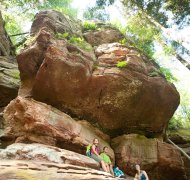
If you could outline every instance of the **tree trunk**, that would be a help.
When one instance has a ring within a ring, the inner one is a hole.
[[[9,36],[8,35],[5,29],[4,24],[5,26],[4,21],[2,17],[1,12],[0,10],[0,56],[5,56],[10,57],[8,56],[13,56],[15,55],[12,43]]]
[[[164,27],[156,21],[150,16],[148,15],[144,12],[142,12],[142,13],[148,20],[151,24],[157,28],[158,28],[163,31],[163,32],[167,34],[166,31],[167,31],[165,27]],[[190,70],[190,63],[187,59],[186,61],[175,49],[175,53],[173,54],[176,58],[178,60],[189,70]],[[190,51],[187,49],[181,44],[180,44],[184,49],[188,55],[189,53],[190,55]],[[161,40],[165,42],[164,43],[160,43],[165,47],[167,46],[167,42],[163,39]],[[174,40],[171,36],[170,37],[169,34],[167,38],[171,39],[175,42],[179,44],[178,42]]]

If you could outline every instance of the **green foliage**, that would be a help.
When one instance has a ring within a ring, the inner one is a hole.
[[[174,17],[175,18],[173,18],[176,23],[181,25],[186,24],[188,25],[190,21],[189,22],[190,18],[190,1],[188,0],[160,0],[156,1],[138,0],[123,0],[122,2],[127,9],[132,9],[134,12],[137,11],[137,10],[146,12],[149,16],[151,16],[158,22],[164,26],[167,27],[168,15],[169,14],[173,13]],[[107,6],[114,3],[115,0],[105,0],[96,0],[97,4],[98,5],[102,7],[103,6]]]
[[[178,129],[183,128],[183,124],[180,118],[181,117],[174,117],[176,116],[172,117],[173,118],[169,121],[168,128],[170,130],[174,130]]]
[[[41,6],[41,9],[51,9],[56,10],[69,16],[72,17],[76,18],[77,16],[77,9],[72,8],[71,6],[72,0],[47,0],[47,5],[45,2],[43,6]]]
[[[70,33],[66,32],[64,33],[58,33],[54,36],[58,39],[65,39],[69,42],[77,46],[82,49],[87,51],[91,51],[92,49],[91,45],[87,43],[84,39],[84,38],[79,37],[75,35],[71,35]]]
[[[97,26],[94,22],[90,21],[85,21],[82,23],[82,27],[84,31],[91,30],[96,30],[97,28]]]
[[[126,29],[127,31],[126,26],[127,25],[124,26],[121,22],[117,21],[112,21],[111,23],[113,27],[114,27],[124,34],[126,34]]]
[[[173,55],[175,52],[174,48],[171,46],[167,46],[163,48],[163,49],[165,53],[165,54],[169,55]]]
[[[184,128],[190,128],[190,106],[186,106],[188,105],[184,106],[184,104],[182,103],[175,114],[171,119],[169,122],[168,129],[170,130],[174,130]],[[182,109],[185,107],[186,109],[187,110]]]
[[[5,12],[1,15],[3,15],[3,18],[6,23],[5,24],[5,28],[8,34],[11,35],[18,34],[22,32],[22,27],[20,26],[21,22],[22,21],[18,19],[16,15],[15,17],[13,14],[6,12]],[[10,37],[13,43],[14,44],[15,44],[22,40],[23,36],[12,36]]]
[[[166,9],[169,10],[173,12],[175,21],[179,24],[180,24],[184,23],[189,24],[190,16],[189,18],[190,12],[190,1],[188,0],[167,0],[165,6]]]
[[[172,82],[172,83],[177,81],[177,78],[173,76],[173,75],[170,70],[170,69],[162,67],[160,67],[160,72],[166,77],[167,81]]]
[[[69,39],[70,35],[68,32],[64,32],[66,33],[58,33],[54,36],[58,39]]]
[[[115,65],[119,68],[123,68],[127,66],[127,61],[120,61]]]
[[[149,58],[153,58],[154,50],[154,42],[156,34],[158,36],[160,32],[154,27],[147,23],[146,19],[143,19],[141,16],[137,15],[138,16],[133,16],[130,18],[129,18],[127,23],[126,30],[127,35],[131,42],[133,42],[134,46],[146,54]]]
[[[122,44],[122,45],[126,45],[128,41],[126,40],[128,39],[124,38],[118,42]]]

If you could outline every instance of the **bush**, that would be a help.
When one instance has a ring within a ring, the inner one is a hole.
[[[90,21],[84,21],[82,25],[84,31],[91,30],[96,30],[97,28],[97,26],[94,22]]]
[[[172,73],[171,73],[170,69],[162,67],[160,67],[160,71],[165,77],[167,81],[172,82],[172,83],[177,81],[177,77],[176,79]]]
[[[174,116],[173,116],[169,122],[168,127],[169,130],[176,130],[180,128],[183,128],[184,127],[182,121],[181,122],[180,118],[178,118]]]

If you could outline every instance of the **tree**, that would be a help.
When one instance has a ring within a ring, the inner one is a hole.
[[[107,14],[104,8],[99,7],[95,6],[96,7],[88,7],[84,13],[83,16],[86,20],[99,20],[104,22],[109,20],[109,14]]]
[[[190,1],[188,0],[167,0],[166,3],[165,9],[166,8],[168,10],[172,11],[174,15],[174,18],[178,25],[179,24],[183,26],[185,24],[189,24],[190,22]]]

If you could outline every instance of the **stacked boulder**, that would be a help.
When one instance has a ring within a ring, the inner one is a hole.
[[[108,146],[111,159],[124,171],[133,176],[134,174],[134,164],[138,163],[148,172],[150,179],[161,180],[182,180],[186,178],[182,159],[180,153],[173,146],[163,142],[163,138],[169,121],[179,104],[179,94],[174,85],[168,82],[159,71],[159,67],[136,49],[131,47],[120,44],[119,41],[124,37],[122,33],[110,26],[102,26],[102,29],[90,30],[82,33],[82,29],[75,20],[71,20],[58,12],[49,10],[38,13],[35,17],[31,30],[31,35],[34,39],[32,43],[24,48],[17,57],[21,80],[21,85],[19,91],[19,96],[10,103],[6,108],[4,113],[5,125],[5,130],[2,137],[9,140],[9,144],[16,143],[37,143],[49,145],[76,152],[81,154],[85,154],[85,147],[95,138],[99,139],[101,147]],[[80,38],[80,43],[88,44],[91,48],[87,49],[74,43],[68,39],[68,35],[73,38]],[[20,152],[18,149],[22,149],[24,145],[19,145],[16,152]],[[0,156],[7,151],[0,153]],[[157,76],[152,76],[153,72]]]

